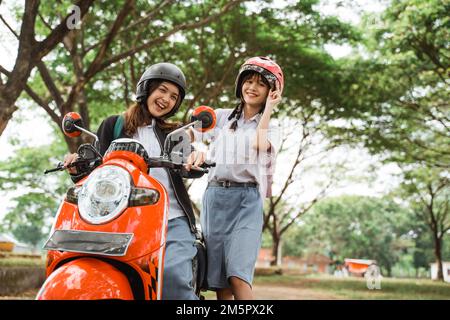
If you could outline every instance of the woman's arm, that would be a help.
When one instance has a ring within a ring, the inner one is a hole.
[[[113,130],[116,119],[117,121],[117,116],[112,116],[102,121],[102,122],[97,131],[97,135],[99,139],[100,145],[100,149],[99,151],[102,156],[109,146],[110,142],[112,141],[113,135]],[[72,167],[67,169],[70,175],[73,182],[75,183],[85,177],[91,171],[83,172],[77,172],[76,167]],[[74,153],[72,154],[66,154],[64,158],[64,167],[70,164],[78,159],[78,154]]]
[[[269,151],[271,147],[271,144],[268,138],[267,134],[269,130],[269,124],[272,112],[275,107],[280,103],[281,99],[281,92],[280,92],[277,84],[276,90],[270,90],[267,99],[264,111],[259,123],[257,127],[256,134],[253,145],[254,149],[265,152]]]

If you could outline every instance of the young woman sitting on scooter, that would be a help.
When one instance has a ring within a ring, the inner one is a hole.
[[[240,102],[234,109],[216,109],[216,127],[202,136],[199,132],[192,131],[191,138],[207,140],[212,139],[210,146],[211,158],[217,165],[211,169],[208,176],[208,186],[204,195],[201,217],[201,223],[207,249],[207,281],[209,288],[216,291],[218,299],[253,299],[251,286],[256,262],[261,242],[263,222],[263,198],[270,193],[270,179],[277,148],[277,130],[268,126],[273,109],[280,103],[284,80],[282,71],[278,64],[266,57],[255,57],[247,60],[242,66],[236,79],[235,93]],[[198,160],[192,157],[187,164],[199,164]]]
[[[168,133],[179,126],[175,124],[168,123],[164,120],[175,114],[179,108],[185,96],[186,82],[183,72],[176,66],[170,63],[159,63],[149,67],[142,75],[137,86],[136,98],[137,102],[128,108],[121,120],[117,115],[106,118],[99,127],[98,134],[101,154],[103,155],[112,141],[118,138],[132,138],[141,142],[150,157],[160,156],[162,152],[162,147]],[[164,185],[169,195],[169,216],[164,267],[162,299],[175,300],[180,299],[193,300],[198,299],[193,288],[193,260],[197,253],[195,244],[197,231],[194,214],[188,194],[180,174],[164,168],[150,168],[150,174]],[[86,175],[85,173],[76,173],[71,170],[72,180],[77,181]],[[76,160],[76,154],[72,154],[65,157],[64,166]],[[117,127],[116,122],[124,119],[121,132],[114,132]],[[194,153],[191,158],[195,159],[202,154]]]

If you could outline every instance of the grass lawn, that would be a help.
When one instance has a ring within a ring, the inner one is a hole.
[[[9,258],[4,258],[0,259],[0,267],[45,267],[45,261],[46,260],[37,258],[33,259],[28,258],[24,257],[7,257]]]
[[[368,299],[373,300],[377,299],[390,300],[420,300],[424,299],[437,300],[450,300],[450,283],[439,282],[426,279],[404,279],[382,278],[381,283],[381,289],[368,290],[365,279],[361,278],[336,278],[332,276],[318,275],[310,275],[306,276],[294,275],[271,275],[269,276],[258,276],[254,278],[253,288],[254,294],[256,299],[310,300],[337,299],[353,300]],[[215,299],[215,293],[208,291],[205,295],[206,299]]]

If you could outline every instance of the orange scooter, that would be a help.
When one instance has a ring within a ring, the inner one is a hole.
[[[63,122],[63,130],[66,135],[73,137],[85,132],[95,138],[94,144],[82,144],[78,150],[79,159],[70,165],[79,168],[94,168],[91,173],[69,189],[59,209],[49,238],[44,247],[47,251],[46,279],[35,299],[44,300],[50,299],[67,300],[118,299],[161,300],[169,203],[167,193],[163,185],[148,174],[149,168],[164,167],[173,170],[184,170],[183,163],[174,160],[174,146],[184,134],[184,130],[191,126],[204,132],[214,127],[216,119],[214,111],[210,107],[203,106],[195,109],[190,123],[168,135],[164,144],[163,156],[154,158],[150,158],[141,144],[134,139],[120,139],[114,140],[102,159],[98,151],[98,138],[92,133],[83,128],[81,117],[76,113],[70,113],[65,116]],[[205,254],[203,241],[199,238],[197,245],[199,252],[194,263],[195,290],[198,296],[204,280],[205,270]],[[203,174],[209,171],[205,168],[215,164],[207,164],[197,170]],[[57,167],[45,173],[67,169],[60,163]]]

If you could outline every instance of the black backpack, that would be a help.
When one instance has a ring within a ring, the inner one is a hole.
[[[113,136],[113,140],[117,139],[120,135],[122,131],[124,124],[124,120],[125,120],[123,115],[119,115],[117,119],[114,127]]]

